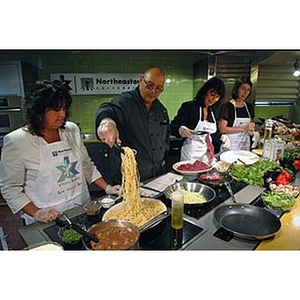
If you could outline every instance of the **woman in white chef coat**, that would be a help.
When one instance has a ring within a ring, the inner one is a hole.
[[[184,102],[181,106],[171,124],[172,134],[178,137],[183,137],[184,141],[181,150],[181,156],[180,160],[189,160],[196,159],[210,164],[213,160],[214,154],[214,147],[212,141],[212,135],[217,135],[217,124],[213,106],[224,97],[225,91],[225,86],[222,80],[216,77],[213,77],[204,84],[197,93],[195,98],[192,101]]]
[[[245,100],[250,96],[252,87],[252,83],[249,77],[243,76],[236,81],[233,87],[231,97],[232,95],[232,99],[228,102],[224,103],[221,108],[219,126],[220,133],[225,134],[229,137],[230,141],[230,146],[227,150],[250,150],[250,137],[253,136],[254,132],[255,123],[253,121],[255,115],[254,112],[254,105]]]
[[[35,221],[48,222],[54,220],[64,211],[71,208],[76,204],[82,205],[90,200],[87,183],[95,183],[109,194],[117,194],[121,186],[111,186],[107,184],[91,160],[83,143],[78,125],[65,120],[70,116],[70,109],[72,101],[69,91],[71,89],[66,82],[55,81],[51,82],[43,81],[36,84],[33,89],[33,96],[25,101],[25,125],[5,136],[2,152],[2,179],[3,183],[1,192],[13,213],[20,212],[27,225]]]

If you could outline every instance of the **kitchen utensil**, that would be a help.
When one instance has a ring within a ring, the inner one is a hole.
[[[97,234],[100,230],[107,229],[114,229],[115,233],[111,234],[111,240],[105,241],[107,242],[117,244],[115,243],[120,243],[121,245],[122,238],[123,237],[118,234],[118,229],[122,229],[126,228],[126,229],[130,230],[130,232],[134,233],[134,239],[129,245],[124,248],[123,246],[122,249],[127,250],[135,250],[139,248],[139,246],[138,241],[140,236],[140,232],[137,227],[133,224],[127,221],[123,220],[110,220],[108,221],[104,221],[97,223],[93,225],[87,230],[88,234],[93,235]],[[89,239],[83,238],[82,242],[83,242],[84,247],[88,250],[94,250],[92,247]]]
[[[120,145],[116,142],[112,145],[116,148],[123,154],[125,153],[121,146],[122,145]]]
[[[65,222],[59,218],[55,219],[56,224],[63,227],[66,226],[70,227],[71,228],[75,231],[82,235],[84,237],[95,242],[98,242],[98,239],[94,236],[88,233],[88,232],[81,228],[81,226],[75,223],[72,223],[70,219],[64,214],[63,215],[66,221],[67,222]]]
[[[96,215],[100,213],[101,208],[102,204],[98,201],[96,200],[94,200],[88,203],[83,206],[83,209],[86,211],[87,215]]]
[[[110,195],[106,195],[98,199],[98,200],[101,204],[103,208],[107,209],[114,205],[116,201],[122,198],[121,194],[120,196]]]
[[[272,213],[266,209],[252,205],[234,204],[232,205],[224,205],[217,208],[214,212],[214,220],[218,226],[222,227],[234,233],[234,235],[241,238],[253,240],[254,239],[262,240],[273,236],[279,231],[281,227],[281,223],[279,219]]]
[[[164,211],[164,212],[158,215],[147,223],[141,227],[139,229],[140,233],[142,233],[149,229],[153,228],[155,226],[159,223],[164,219],[169,216],[170,213],[168,211]]]
[[[232,190],[231,186],[229,182],[224,182],[225,185],[230,195],[233,202],[236,203],[237,203],[236,199]]]
[[[61,227],[58,232],[58,235],[63,242],[70,245],[74,245],[78,243],[81,240],[82,236],[82,235],[78,233],[74,230],[68,226],[64,227]],[[82,229],[84,230],[86,229],[84,225],[82,225]]]
[[[119,150],[122,154],[125,154],[124,150],[122,145],[117,143],[116,141],[113,145],[113,146]],[[137,150],[136,149],[132,149],[132,150],[134,153],[135,156],[137,154]]]
[[[203,203],[189,204],[183,204],[186,206],[204,205],[214,200],[216,196],[216,192],[210,187],[201,183],[189,182],[179,182],[181,183],[176,183],[168,187],[164,192],[165,196],[170,199],[170,195],[175,191],[179,189],[182,189],[190,192],[194,192],[198,193],[203,196],[206,200],[207,201]]]
[[[192,133],[192,135],[201,135],[208,134],[208,132],[203,131],[199,131],[193,130]]]

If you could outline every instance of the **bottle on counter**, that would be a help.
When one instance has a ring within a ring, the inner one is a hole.
[[[176,190],[176,191],[172,193],[172,198],[171,196],[172,201],[171,214],[171,224],[172,228],[177,229],[181,229],[183,226],[183,221],[184,201],[184,196],[182,192],[178,190]]]
[[[262,156],[270,160],[274,160],[275,159],[274,154],[274,143],[272,140],[273,121],[271,119],[267,119],[265,122],[264,136],[263,143],[263,151]]]
[[[273,127],[273,123],[272,119],[267,119],[265,122],[264,137],[264,141],[266,140],[270,140],[272,137]]]

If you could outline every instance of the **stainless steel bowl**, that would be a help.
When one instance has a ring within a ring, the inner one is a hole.
[[[210,187],[206,185],[200,183],[186,182],[182,182],[180,183],[176,183],[168,187],[164,192],[165,196],[170,199],[170,195],[175,191],[179,189],[183,189],[190,192],[194,192],[198,193],[203,196],[206,200],[207,201],[203,203],[191,204],[184,204],[187,205],[204,205],[214,200],[216,196],[216,194],[214,190]]]

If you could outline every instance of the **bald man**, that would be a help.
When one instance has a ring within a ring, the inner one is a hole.
[[[137,151],[136,157],[140,176],[142,182],[159,175],[163,173],[169,146],[169,138],[170,134],[169,119],[168,113],[166,108],[157,97],[164,91],[165,75],[163,71],[157,67],[152,67],[147,69],[139,79],[139,84],[135,90],[123,93],[117,96],[109,103],[104,103],[100,105],[96,115],[96,130],[98,138],[111,147],[116,143],[120,143],[124,146],[127,146]]]

